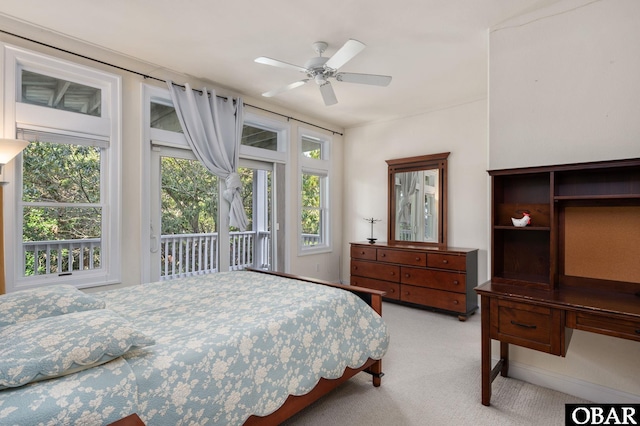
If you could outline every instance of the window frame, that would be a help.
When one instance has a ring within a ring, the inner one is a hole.
[[[330,195],[331,193],[331,150],[332,138],[328,135],[302,128],[300,128],[298,134],[298,194],[298,216],[297,220],[298,238],[298,255],[307,255],[330,252],[332,251],[331,228],[332,228]],[[322,243],[314,246],[305,246],[303,243],[303,236],[301,219],[304,207],[302,198],[303,174],[312,174],[320,177],[320,230]],[[305,138],[321,144],[321,159],[315,159],[305,156],[302,147]]]
[[[285,123],[252,113],[245,111],[244,115],[243,124],[259,128],[277,133],[277,149],[276,151],[254,147],[244,145],[240,145],[239,156],[243,158],[261,161],[269,161],[281,163],[287,163],[289,149],[288,145],[289,137],[289,126]]]
[[[82,288],[121,283],[121,261],[120,257],[121,231],[121,159],[121,77],[113,74],[2,43],[4,57],[3,82],[4,116],[5,124],[3,137],[16,138],[18,128],[29,131],[107,141],[101,166],[101,203],[103,215],[101,230],[101,268],[83,271],[74,271],[73,275],[48,274],[25,277],[22,255],[22,186],[22,154],[10,163],[5,175],[11,178],[5,189],[5,200],[13,200],[5,204],[5,250],[7,282],[7,292],[24,289],[64,283]],[[98,88],[101,92],[101,116],[97,117],[75,112],[55,109],[21,102],[21,69]]]

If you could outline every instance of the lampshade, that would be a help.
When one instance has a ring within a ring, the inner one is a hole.
[[[24,140],[12,139],[0,139],[0,165],[6,164],[10,161],[28,146],[29,142]]]

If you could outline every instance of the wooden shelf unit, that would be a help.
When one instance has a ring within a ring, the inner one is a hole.
[[[640,159],[610,161],[489,171],[492,181],[491,250],[491,281],[475,288],[481,298],[482,332],[482,404],[490,405],[491,383],[498,374],[508,376],[508,345],[513,344],[561,356],[566,355],[573,328],[633,340],[640,341],[640,266],[637,261],[640,256]],[[500,341],[500,360],[495,367],[491,367],[491,339]],[[521,218],[524,211],[530,214],[532,224],[523,228],[513,227],[510,218]]]

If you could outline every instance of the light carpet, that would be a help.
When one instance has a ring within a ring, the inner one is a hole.
[[[565,403],[587,403],[579,398],[514,379],[498,377],[493,383],[491,407],[481,405],[480,316],[478,312],[462,323],[454,316],[383,302],[383,315],[389,327],[391,338],[390,347],[383,360],[382,387],[373,388],[369,374],[359,374],[285,423],[289,426],[306,425],[435,425],[510,425],[564,425]]]

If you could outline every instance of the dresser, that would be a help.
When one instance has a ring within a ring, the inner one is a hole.
[[[351,246],[350,284],[387,292],[384,300],[407,304],[418,307],[430,308],[457,315],[460,320],[464,321],[478,309],[477,296],[473,289],[477,286],[477,249],[427,247],[414,245],[354,242]]]
[[[491,280],[475,289],[481,298],[482,341],[482,403],[490,406],[492,381],[499,375],[509,376],[509,344],[560,356],[566,355],[574,328],[640,342],[640,198],[640,159],[609,161],[490,171],[492,181],[491,252]],[[515,227],[510,218],[520,218],[525,212],[531,217],[530,225],[523,227]],[[492,339],[500,342],[500,360],[492,367]]]

